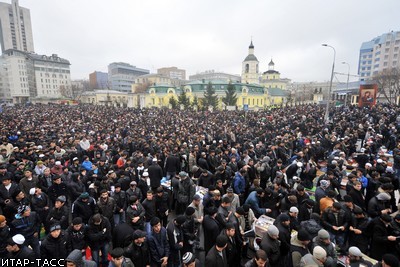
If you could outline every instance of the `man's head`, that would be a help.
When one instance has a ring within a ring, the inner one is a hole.
[[[234,237],[235,235],[235,231],[236,233],[234,225],[231,223],[227,223],[226,226],[226,235],[229,237]]]
[[[153,199],[153,191],[152,190],[148,190],[146,195],[146,199],[149,201],[152,201]]]
[[[313,250],[313,257],[319,261],[319,262],[324,263],[326,260],[327,254],[325,250],[325,249],[320,246],[315,246]]]
[[[268,228],[267,232],[268,236],[272,239],[278,239],[279,235],[279,229],[274,225],[269,225]]]
[[[157,217],[153,217],[150,222],[150,224],[152,228],[153,232],[158,233],[161,231],[161,223],[159,218]]]
[[[17,234],[7,240],[7,244],[6,247],[7,251],[11,253],[19,251],[20,249],[23,245],[25,241],[25,237],[24,236],[20,234]]]
[[[231,205],[231,199],[228,197],[226,196],[222,198],[222,201],[221,206],[224,207],[230,207]]]
[[[254,261],[257,267],[265,267],[268,262],[268,257],[265,251],[261,249],[259,249],[256,253],[255,258],[254,256]]]
[[[322,242],[327,245],[330,244],[330,236],[328,232],[324,229],[322,229],[318,231],[318,237],[320,240]]]
[[[92,220],[93,220],[93,224],[98,226],[101,225],[102,221],[102,217],[100,213],[95,213],[97,214],[93,215]]]
[[[134,243],[139,246],[145,242],[146,234],[146,232],[140,230],[136,230],[133,234],[133,238],[132,238]]]
[[[121,267],[124,260],[124,255],[123,257],[124,252],[123,248],[119,247],[115,248],[110,251],[111,260],[113,263],[115,267]]]
[[[57,238],[59,237],[61,232],[61,228],[60,224],[57,223],[53,225],[50,228],[50,234],[53,238]]]
[[[217,251],[223,251],[226,247],[228,242],[228,238],[227,237],[223,235],[219,235],[216,240],[216,247]]]
[[[184,267],[195,267],[196,265],[196,259],[193,253],[189,252],[186,252],[182,257],[182,262]]]

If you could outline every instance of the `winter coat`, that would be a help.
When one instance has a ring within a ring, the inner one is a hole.
[[[72,205],[72,218],[81,217],[84,223],[87,224],[89,220],[90,217],[95,213],[97,208],[96,206],[96,202],[91,196],[87,202],[83,202],[81,198],[78,198]]]
[[[97,203],[97,205],[99,213],[108,218],[110,221],[113,220],[113,216],[115,212],[116,208],[116,204],[115,200],[111,197],[108,197],[106,201],[103,201],[102,198],[99,198],[99,200]]]
[[[8,253],[6,249],[8,237],[9,238],[11,237],[10,228],[6,225],[5,227],[1,228],[0,229],[0,258],[2,258]]]
[[[178,188],[177,199],[178,203],[184,205],[188,206],[192,201],[195,194],[195,186],[192,180],[188,177],[185,179],[180,181],[179,184]]]
[[[348,224],[348,219],[344,210],[339,210],[336,217],[331,207],[330,209],[329,207],[322,215],[322,224],[326,230],[332,233],[343,233],[347,230]],[[333,229],[333,226],[344,226],[345,230],[343,231],[341,230],[337,231]]]
[[[302,257],[309,253],[310,253],[307,247],[305,246],[298,240],[297,235],[291,238],[290,245],[290,259],[293,267],[300,267],[300,265]]]
[[[181,259],[183,255],[182,253],[183,245],[184,244],[180,245],[179,243],[184,241],[184,237],[183,232],[181,227],[176,225],[173,219],[168,224],[166,228],[167,233],[167,237],[169,244],[170,252],[168,260],[168,265],[171,266],[177,266],[181,264]]]
[[[370,255],[373,259],[380,260],[381,260],[383,255],[387,253],[391,253],[394,248],[395,248],[396,242],[397,241],[389,241],[387,237],[392,234],[391,229],[390,227],[386,227],[385,225],[380,218],[378,218],[371,223],[373,223],[373,227],[371,243],[370,250]]]
[[[101,225],[95,225],[92,218],[89,220],[87,234],[88,245],[90,246],[92,250],[98,250],[105,245],[105,244],[110,242],[112,237],[111,229],[111,225],[108,219],[104,216],[102,216],[102,220],[100,224]]]
[[[214,245],[216,241],[216,239],[220,232],[220,227],[216,219],[215,219],[209,215],[206,215],[203,220],[204,236],[204,245],[205,251],[209,251]]]
[[[122,209],[125,211],[127,207],[127,196],[125,191],[121,190],[121,191],[117,193],[118,192],[114,191],[111,193],[111,197],[115,200],[116,204],[115,214],[119,214],[119,210]]]
[[[41,255],[41,259],[65,259],[69,250],[67,246],[67,238],[63,232],[61,232],[58,238],[53,238],[50,234],[41,242],[40,251]]]
[[[218,251],[217,251],[215,246],[213,246],[208,252],[205,259],[205,265],[203,266],[212,267],[228,267],[228,262],[225,250],[222,251],[222,258],[221,256]]]
[[[142,230],[144,229],[145,215],[145,210],[143,206],[139,203],[137,204],[128,206],[127,210],[126,211],[126,221],[132,228],[136,230],[138,229]],[[132,222],[132,221],[134,217],[140,217],[140,219],[135,223]]]
[[[252,191],[248,196],[245,202],[245,204],[249,205],[252,210],[257,218],[262,215],[265,214],[265,208],[261,208],[260,201],[256,191]]]
[[[69,226],[69,227],[66,232],[67,240],[69,252],[75,249],[77,249],[81,250],[86,248],[87,246],[87,226],[83,225],[79,231],[74,230],[73,226]]]
[[[68,207],[65,205],[58,209],[54,207],[50,209],[46,219],[46,226],[49,227],[53,224],[55,223],[59,223],[60,224],[62,229],[67,229],[69,225],[68,223],[69,217],[69,212]]]
[[[22,234],[26,239],[29,238],[33,237],[34,233],[38,233],[39,231],[40,221],[38,216],[36,212],[32,211],[31,212],[30,216],[26,217],[23,217],[14,219],[11,223],[11,230],[13,235],[18,234]]]
[[[150,264],[150,252],[147,241],[146,241],[140,246],[136,245],[133,241],[129,246],[125,248],[124,252],[124,256],[130,259],[131,259],[135,266],[136,267],[145,267]]]
[[[368,204],[368,210],[367,208],[368,215],[372,218],[378,217],[381,215],[381,211],[385,209],[390,208],[390,202],[388,201],[382,201],[378,200],[376,196],[372,198],[371,199]]]
[[[154,163],[153,164],[149,166],[148,170],[150,181],[150,187],[153,188],[158,188],[161,184],[161,182],[160,182],[164,175],[163,176],[163,172],[162,168],[158,164]]]
[[[245,192],[246,182],[244,176],[243,176],[238,172],[236,172],[234,182],[234,192],[237,194],[243,194]]]
[[[31,262],[36,262],[36,258],[35,254],[32,249],[31,249],[26,246],[22,246],[18,252],[10,253],[6,256],[6,258],[11,259],[16,259],[23,260],[27,259]]]
[[[94,261],[84,260],[83,260],[81,251],[77,249],[75,249],[67,256],[66,261],[69,261],[74,263],[76,267],[95,267],[97,266],[95,262]]]
[[[263,237],[260,246],[261,250],[262,249],[267,253],[269,261],[271,267],[276,267],[280,266],[281,262],[281,258],[280,247],[281,242],[277,239],[275,240],[271,238],[268,234],[269,233],[265,233]]]
[[[163,226],[160,231],[161,232],[157,234],[152,231],[148,236],[148,243],[150,251],[150,258],[151,266],[159,266],[161,262],[161,258],[170,256],[170,251],[169,244],[167,238],[167,232],[166,230]]]

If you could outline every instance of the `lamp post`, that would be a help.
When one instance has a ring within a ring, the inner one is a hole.
[[[347,83],[346,87],[346,91],[344,105],[346,108],[347,101],[347,97],[349,86],[349,81],[350,67],[349,63],[345,62],[342,62],[342,64],[346,64],[348,67]]]
[[[325,123],[328,123],[329,119],[329,110],[331,95],[332,85],[334,73],[335,61],[336,55],[336,51],[334,47],[327,44],[322,44],[322,46],[329,47],[333,49],[334,53],[332,69],[331,76],[330,84],[328,94],[328,99],[327,103],[326,108],[324,119]]]

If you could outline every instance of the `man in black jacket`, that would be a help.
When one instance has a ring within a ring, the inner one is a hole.
[[[61,225],[59,224],[55,224],[50,227],[50,234],[42,241],[40,249],[41,249],[41,259],[65,259],[68,254],[69,249],[67,247],[67,239],[65,235],[61,230]]]
[[[127,207],[127,199],[126,192],[121,189],[121,184],[116,182],[115,186],[115,190],[111,193],[111,197],[115,200],[116,206],[114,214],[114,221],[115,225],[126,222],[125,221],[125,211]]]
[[[152,163],[148,168],[148,170],[150,181],[150,186],[153,191],[155,191],[161,184],[160,182],[164,175],[163,176],[163,171],[160,165],[158,165],[157,160],[156,158],[153,158]]]
[[[93,198],[89,196],[89,193],[85,192],[81,194],[77,200],[75,200],[72,206],[72,214],[73,218],[80,217],[81,217],[84,223],[87,224],[89,220],[89,219],[96,211],[96,202]]]
[[[40,221],[36,212],[32,211],[29,206],[25,205],[18,206],[18,212],[15,217],[16,219],[11,222],[11,227],[12,233],[18,234],[22,234],[25,239],[25,245],[30,245],[35,253],[35,255],[38,259],[40,256],[39,232]]]
[[[92,251],[92,255],[93,259],[97,264],[97,266],[100,266],[100,259],[99,252],[101,251],[102,256],[101,257],[101,262],[102,266],[108,266],[108,261],[107,257],[109,248],[109,244],[111,240],[112,236],[111,231],[111,225],[108,219],[97,212],[96,214],[92,216],[89,221],[87,239],[90,247]]]
[[[260,248],[266,252],[268,256],[269,262],[271,267],[272,267],[284,266],[280,264],[282,263],[282,258],[280,252],[280,246],[281,242],[278,240],[279,236],[279,232],[278,228],[274,225],[270,225],[267,231],[264,235],[261,242]]]
[[[240,265],[241,257],[241,252],[240,254],[242,244],[244,243],[240,243],[240,238],[239,240],[238,235],[241,233],[236,233],[236,229],[234,225],[231,223],[227,223],[225,229],[221,231],[223,232],[219,235],[227,237],[228,240],[226,249],[225,250],[227,258],[228,266],[233,267],[238,267],[242,265]]]
[[[124,252],[124,256],[131,259],[132,262],[134,263],[135,267],[145,267],[149,265],[150,265],[150,253],[146,239],[146,232],[140,230],[136,230],[133,234],[133,240],[129,246],[125,248]]]
[[[169,266],[180,266],[182,263],[181,259],[183,254],[182,252],[183,248],[184,237],[183,232],[181,227],[186,220],[186,217],[183,215],[179,215],[177,218],[169,222],[166,228],[167,232],[167,237],[169,242],[170,252],[169,256],[168,261]]]
[[[68,228],[66,233],[67,239],[67,243],[68,251],[69,253],[76,249],[78,249],[82,252],[84,252],[87,246],[87,241],[86,243],[87,235],[87,228],[83,223],[82,219],[79,217],[77,217],[72,220],[72,225]]]
[[[12,259],[18,259],[23,260],[27,259],[31,262],[34,262],[36,258],[35,254],[32,249],[31,249],[24,245],[25,239],[23,235],[19,234],[17,234],[7,240],[6,245],[7,243],[6,248],[8,252],[8,254],[5,258]]]
[[[227,246],[228,240],[229,239],[225,236],[219,235],[216,240],[216,244],[208,251],[205,262],[205,266],[210,267],[228,267],[228,261],[225,250]]]
[[[52,225],[56,223],[59,223],[64,230],[68,228],[69,211],[67,206],[65,204],[66,200],[66,196],[59,196],[55,202],[54,207],[50,209],[46,219],[46,224],[45,224],[47,232],[51,225]]]

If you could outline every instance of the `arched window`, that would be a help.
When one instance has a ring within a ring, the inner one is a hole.
[[[260,72],[259,71],[259,65],[257,63],[256,68],[256,73]]]
[[[245,73],[249,73],[249,64],[246,64],[245,67]]]

